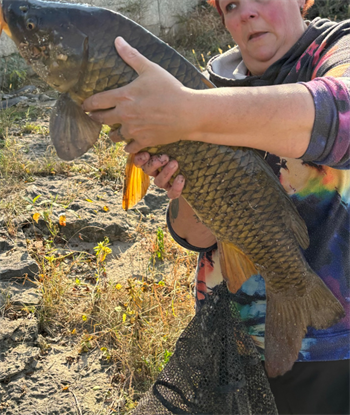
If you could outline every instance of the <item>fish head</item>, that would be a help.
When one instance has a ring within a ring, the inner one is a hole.
[[[64,4],[51,2],[45,2],[34,0],[0,0],[0,34],[2,29],[15,43],[20,54],[41,78],[52,87],[60,92],[66,92],[72,89],[78,83],[87,61],[88,49],[88,37],[77,28],[72,22],[71,9]]]

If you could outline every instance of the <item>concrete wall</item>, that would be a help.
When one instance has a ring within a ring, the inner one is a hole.
[[[131,18],[158,36],[161,30],[168,32],[175,31],[176,29],[177,16],[188,12],[199,3],[199,0],[87,0],[83,1],[73,0],[65,0],[72,3],[81,3],[93,5],[99,7],[104,7],[124,14]],[[8,56],[16,51],[13,42],[3,32],[0,38],[0,57]]]

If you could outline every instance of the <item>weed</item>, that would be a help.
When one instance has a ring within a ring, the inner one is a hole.
[[[233,45],[231,36],[222,23],[216,10],[205,2],[201,2],[190,14],[185,14],[177,16],[177,21],[181,28],[173,38],[168,40],[169,44],[201,70],[205,68],[207,62],[212,56],[218,54],[218,50],[225,51]]]
[[[154,379],[165,366],[172,354],[176,340],[193,315],[193,301],[191,293],[192,288],[188,278],[195,268],[194,256],[175,244],[166,231],[157,229],[157,249],[163,252],[162,256],[173,263],[173,270],[159,283],[145,277],[141,280],[131,278],[115,282],[106,278],[98,278],[93,282],[72,276],[73,268],[81,268],[86,265],[97,274],[110,254],[109,242],[107,238],[95,247],[95,256],[84,253],[73,253],[69,256],[60,256],[50,238],[30,247],[30,251],[37,261],[40,268],[38,285],[43,295],[42,306],[36,310],[41,329],[53,335],[58,332],[64,333],[78,340],[77,353],[87,353],[96,349],[100,350],[102,357],[115,367],[115,377],[118,382],[122,382],[125,395],[123,399],[124,404],[121,413],[125,413],[135,406],[141,393],[148,389]],[[35,210],[42,201],[42,197],[26,201]],[[188,271],[184,272],[180,267],[187,262]],[[154,250],[151,245],[148,250]]]
[[[158,227],[157,231],[155,244],[154,248],[154,252],[152,253],[150,261],[153,263],[157,260],[159,261],[163,261],[164,249],[164,233],[162,229]]]
[[[106,236],[104,239],[104,241],[98,243],[98,244],[94,249],[95,253],[96,251],[97,262],[98,264],[102,264],[106,259],[107,255],[111,254],[112,250],[108,247],[110,245],[108,236],[107,238]]]
[[[97,158],[95,165],[95,177],[101,180],[115,180],[121,183],[123,179],[126,161],[126,155],[123,149],[125,144],[121,143],[112,143],[108,136],[108,133],[110,129],[108,126],[103,126],[100,136],[93,149],[93,153]]]
[[[121,13],[138,22],[141,22],[143,17],[145,15],[150,4],[150,0],[129,0],[125,5],[121,6],[118,7],[118,11]]]
[[[309,11],[306,18],[312,19],[311,20],[318,16],[325,18],[328,18],[332,20],[339,21],[344,20],[350,18],[350,7],[349,0],[317,0],[314,5]]]
[[[20,70],[14,69],[9,75],[9,89],[13,89],[15,90],[21,86],[24,82],[26,78],[27,74],[25,70]]]
[[[31,123],[27,123],[22,127],[21,132],[24,134],[32,134],[49,135],[49,131],[47,127],[44,126],[39,124],[39,125]]]
[[[4,57],[0,58],[0,90],[8,91],[17,89],[23,86],[27,78],[27,73],[28,67],[25,62],[23,58],[18,54],[13,55],[8,57]]]

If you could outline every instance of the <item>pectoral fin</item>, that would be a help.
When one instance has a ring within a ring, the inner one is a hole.
[[[134,154],[130,154],[128,157],[127,162],[125,173],[124,182],[123,199],[122,206],[123,204],[123,209],[127,210],[131,208],[141,200],[145,195],[150,184],[150,180],[149,176],[144,173],[142,169],[136,167],[134,163]]]
[[[62,94],[58,100],[51,114],[50,121],[50,135],[54,146],[59,157],[64,160],[69,161],[74,159],[82,155],[91,148],[98,138],[101,128],[101,124],[91,119],[82,109],[77,103],[72,100],[68,94]]]
[[[224,278],[227,282],[227,285],[230,291],[233,293],[237,292],[244,282],[250,278],[254,274],[258,274],[258,272],[253,264],[247,256],[235,246],[231,244],[218,241],[218,248],[219,252],[220,260],[221,271]]]

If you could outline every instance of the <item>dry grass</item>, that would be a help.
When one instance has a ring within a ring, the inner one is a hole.
[[[63,333],[67,341],[76,344],[75,353],[80,354],[99,348],[104,359],[112,364],[114,368],[113,382],[118,383],[127,398],[120,413],[126,413],[136,405],[140,395],[148,389],[167,362],[173,351],[175,342],[194,314],[192,277],[196,264],[196,255],[179,248],[165,230],[163,236],[144,234],[142,249],[149,258],[150,267],[156,267],[154,259],[161,250],[163,260],[171,264],[171,270],[162,281],[158,281],[151,277],[140,279],[133,278],[112,282],[106,273],[105,262],[109,254],[108,243],[101,243],[95,249],[96,255],[84,253],[74,254],[69,258],[60,256],[55,250],[55,245],[46,241],[35,241],[31,247],[31,253],[40,265],[40,274],[37,283],[43,295],[42,306],[36,312],[41,324],[41,330],[54,336]],[[89,269],[92,278],[76,277],[73,270],[85,268]]]
[[[137,230],[141,243],[140,250],[148,260],[148,268],[142,279],[131,278],[114,281],[108,276],[106,264],[109,258],[108,243],[97,246],[95,254],[80,252],[61,254],[58,223],[53,214],[53,203],[60,206],[67,205],[77,196],[78,189],[72,188],[53,201],[33,200],[23,197],[28,183],[34,183],[37,177],[51,175],[73,177],[77,173],[93,180],[116,184],[122,182],[125,160],[122,144],[113,145],[108,138],[108,128],[104,128],[98,141],[92,152],[91,161],[65,163],[58,159],[50,146],[41,157],[29,154],[27,146],[32,134],[34,140],[41,137],[45,141],[47,116],[44,114],[36,120],[17,109],[3,114],[0,125],[4,132],[0,153],[0,215],[4,217],[8,232],[15,234],[16,230],[11,223],[13,219],[24,213],[28,217],[38,210],[38,202],[49,232],[47,236],[39,236],[27,242],[30,254],[37,261],[40,271],[35,282],[42,295],[42,301],[39,307],[25,308],[19,311],[12,306],[10,300],[5,304],[3,314],[12,318],[23,317],[28,313],[34,313],[39,320],[41,333],[57,338],[63,335],[64,341],[74,346],[76,356],[98,350],[102,358],[111,364],[112,382],[120,392],[119,413],[126,414],[136,406],[141,394],[148,389],[167,362],[173,351],[177,339],[194,314],[194,306],[192,281],[197,255],[183,249],[176,244],[164,228],[153,235],[141,221]],[[167,273],[159,280],[163,264],[167,264]]]
[[[209,59],[213,56],[225,51],[234,45],[231,36],[225,28],[220,19],[217,12],[214,8],[209,6],[204,1],[197,7],[188,15],[182,15],[178,16],[178,22],[180,26],[177,36],[167,40],[171,46],[184,56],[200,69],[204,69]]]
[[[123,180],[124,168],[126,160],[126,156],[121,143],[113,144],[108,137],[109,128],[104,126],[100,134],[100,138],[92,150],[92,160],[88,163],[82,160],[68,163],[59,159],[52,145],[48,145],[43,154],[38,155],[29,150],[25,139],[28,134],[33,136],[32,142],[36,140],[41,136],[46,138],[49,134],[47,125],[48,115],[33,111],[34,115],[29,115],[21,109],[11,108],[0,112],[0,212],[5,216],[7,223],[14,217],[26,212],[27,202],[20,195],[28,183],[35,182],[37,177],[45,176],[61,176],[70,177],[80,173],[98,181],[109,180],[121,184]],[[68,204],[63,200],[58,203]]]

